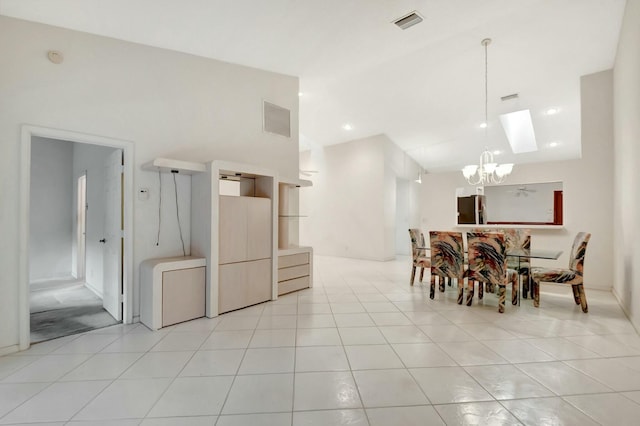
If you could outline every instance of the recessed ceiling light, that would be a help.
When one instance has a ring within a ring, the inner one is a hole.
[[[558,145],[560,144],[557,142],[552,142],[547,145],[552,148],[559,146]]]
[[[488,124],[485,122],[484,122],[480,124],[479,127],[485,129],[483,128],[487,128]]]
[[[559,111],[559,109],[557,108],[552,107],[552,108],[547,109],[545,112],[546,115],[554,115],[558,113]]]
[[[348,123],[347,123],[342,126],[343,129],[349,131],[353,129],[352,125]]]
[[[303,92],[298,92],[298,96],[301,97],[303,96]]]
[[[501,151],[500,150],[497,150],[493,151],[493,154],[496,155],[500,155],[501,153]]]

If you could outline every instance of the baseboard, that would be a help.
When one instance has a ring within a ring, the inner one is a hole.
[[[2,356],[14,353],[19,352],[19,345],[12,345],[6,347],[0,348],[0,356]]]
[[[640,331],[638,327],[634,322],[632,317],[622,302],[622,299],[617,292],[615,288],[612,288],[612,293],[614,296],[623,312],[624,313],[634,329],[635,329],[636,333],[640,334]]]
[[[102,292],[98,292],[92,285],[86,282],[84,284],[85,288],[86,288],[96,295],[98,298],[103,299],[103,295]]]

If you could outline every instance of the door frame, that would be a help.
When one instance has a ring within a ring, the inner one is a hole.
[[[29,243],[31,148],[32,139],[34,136],[86,144],[105,146],[122,149],[124,157],[124,191],[123,196],[124,222],[123,273],[123,323],[128,324],[133,322],[133,201],[134,142],[130,141],[72,131],[32,125],[21,125],[20,167],[19,233],[19,274],[18,278],[19,292],[18,306],[19,320],[19,350],[26,350],[30,344],[29,268]]]

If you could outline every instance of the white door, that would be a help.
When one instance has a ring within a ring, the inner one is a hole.
[[[103,307],[118,321],[122,321],[122,292],[123,217],[123,200],[122,196],[123,180],[123,151],[119,149],[109,155],[105,164],[105,203],[103,269]]]
[[[77,229],[76,227],[77,240],[76,279],[85,279],[86,249],[86,173],[78,177],[77,186]]]

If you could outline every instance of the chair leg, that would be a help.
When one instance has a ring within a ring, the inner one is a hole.
[[[414,285],[414,281],[416,272],[416,266],[413,266],[410,281],[410,285],[412,286]]]
[[[419,279],[420,284],[421,283],[423,282],[424,272],[425,268],[421,268]]]
[[[519,281],[518,283],[519,278],[520,277],[516,276],[514,281],[512,281],[512,305],[517,305],[518,301]]]
[[[484,289],[485,285],[487,287],[487,291],[489,291],[488,288],[488,283],[479,282],[478,287],[478,299],[481,300],[483,299],[484,293]]]
[[[450,278],[447,278],[447,283],[450,288],[452,285],[452,280],[454,279]]]
[[[581,306],[584,313],[588,313],[588,307],[586,297],[584,290],[583,284],[578,284],[578,289],[581,302]]]
[[[498,289],[499,293],[498,308],[498,312],[500,313],[504,313],[505,309],[506,290],[506,286],[504,284],[500,284]]]
[[[436,275],[432,274],[431,273],[430,284],[430,299],[434,299],[435,295],[435,283]]]
[[[464,279],[457,279],[458,291],[458,295],[457,302],[460,306],[461,305],[463,301],[464,285]]]
[[[578,286],[577,284],[573,285],[572,284],[572,289],[574,297],[574,300],[577,306],[581,304],[581,299],[579,291]]]
[[[525,299],[528,297],[530,292],[532,297],[533,297],[533,286],[531,283],[531,275],[527,274],[522,274],[522,298]]]
[[[445,277],[439,277],[439,290],[440,292],[444,292],[445,290]]]
[[[468,280],[468,288],[466,305],[471,307],[474,293],[475,281],[471,280]],[[482,283],[479,284],[482,285]]]
[[[534,307],[539,307],[539,292],[540,282],[539,282],[534,279],[532,279],[533,299],[533,303]]]

